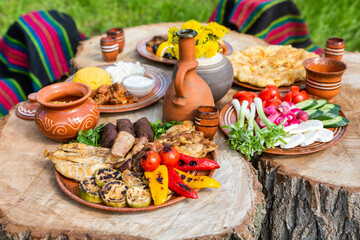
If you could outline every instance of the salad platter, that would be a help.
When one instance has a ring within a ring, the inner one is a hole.
[[[136,102],[123,104],[100,104],[99,107],[100,113],[114,113],[127,112],[143,108],[155,103],[161,99],[164,96],[167,89],[171,82],[171,77],[165,72],[153,66],[145,64],[140,64],[144,69],[147,76],[155,80],[155,86],[151,92],[145,96],[140,98]],[[99,68],[105,69],[113,65],[108,63],[107,65],[99,66]],[[75,74],[64,81],[66,82],[72,82]]]
[[[171,59],[163,57],[156,56],[156,55],[152,49],[148,47],[147,48],[147,43],[154,37],[149,37],[142,40],[137,44],[136,49],[139,54],[145,58],[146,58],[150,60],[162,63],[175,65],[177,61],[177,59]],[[230,55],[233,51],[232,47],[228,42],[224,41],[223,42],[224,44],[227,49],[227,54],[225,55]]]

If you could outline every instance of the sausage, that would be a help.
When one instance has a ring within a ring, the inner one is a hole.
[[[125,131],[129,133],[135,137],[135,134],[133,126],[130,120],[128,119],[118,119],[116,123],[116,126],[117,132]]]
[[[115,139],[117,135],[117,131],[115,125],[111,123],[108,123],[104,128],[101,135],[102,139],[102,146],[107,148],[111,148]]]
[[[141,118],[134,123],[134,127],[135,133],[137,138],[144,137],[146,137],[148,140],[150,142],[154,140],[154,133],[148,120],[146,117],[142,117],[144,118]]]

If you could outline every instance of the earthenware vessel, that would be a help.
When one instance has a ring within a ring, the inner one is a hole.
[[[79,130],[87,130],[96,126],[100,115],[98,105],[90,98],[91,92],[91,88],[86,84],[75,82],[64,82],[50,85],[41,89],[36,95],[36,99],[40,106],[37,110],[35,116],[35,123],[40,132],[45,136],[53,140],[60,142],[67,142],[76,137]]]
[[[203,105],[210,106],[214,106],[214,101],[212,93],[209,87],[203,79],[199,77],[195,70],[198,65],[198,63],[195,58],[195,37],[198,33],[196,31],[189,29],[182,29],[177,32],[177,36],[179,37],[179,60],[176,65],[178,69],[175,77],[168,89],[164,97],[163,112],[163,120],[168,121],[174,120],[178,121],[189,120],[194,120],[196,111],[198,107]]]
[[[334,98],[340,91],[342,76],[345,71],[347,67],[345,63],[341,61],[331,58],[311,58],[304,61],[303,65],[306,71],[306,89],[308,93],[326,99],[331,102]]]
[[[21,103],[20,102],[17,108],[16,115],[20,118],[27,120],[34,120],[35,114],[36,111],[39,106],[39,103],[36,102],[36,97],[35,99],[36,93],[32,93],[28,95],[28,100]]]
[[[332,58],[339,60],[341,60],[345,50],[345,43],[344,39],[335,37],[330,37],[332,38],[328,38],[326,44],[324,51],[325,55],[325,57]]]
[[[195,129],[204,133],[205,138],[213,139],[213,138],[216,133],[218,127],[219,113],[218,109],[216,107],[212,106],[201,106],[197,109],[195,117]]]
[[[220,53],[216,53],[215,57],[209,58],[204,57],[196,59],[200,65],[196,69],[196,73],[208,84],[212,92],[215,103],[223,97],[224,97],[231,87],[234,79],[234,73],[232,65],[228,59],[224,55]],[[177,65],[175,65],[173,73],[175,77],[177,70]]]
[[[119,52],[120,54],[123,50],[125,43],[125,37],[124,32],[122,28],[112,28],[107,31],[107,35],[111,37],[114,36],[119,46]]]
[[[102,53],[103,57],[106,62],[112,62],[116,61],[117,56],[119,52],[119,45],[117,42],[115,37],[113,36],[109,36],[105,37],[102,37],[100,41]]]

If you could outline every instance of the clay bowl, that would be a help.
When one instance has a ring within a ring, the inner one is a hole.
[[[304,61],[303,65],[306,71],[306,89],[308,93],[322,98],[326,99],[331,102],[334,98],[340,91],[341,83],[343,74],[347,68],[346,64],[343,62],[335,59],[329,58],[311,58]]]
[[[50,85],[41,89],[36,95],[36,100],[40,105],[35,114],[35,123],[40,132],[45,136],[53,140],[60,142],[67,142],[75,138],[79,130],[87,130],[96,126],[100,116],[98,105],[90,98],[91,92],[91,88],[86,84],[75,82],[64,82]]]

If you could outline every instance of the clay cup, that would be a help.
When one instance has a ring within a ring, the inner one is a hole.
[[[343,74],[347,68],[346,64],[344,62],[331,58],[311,58],[304,61],[303,65],[306,71],[306,89],[308,93],[326,99],[331,102],[338,93],[340,92],[342,77]]]
[[[117,56],[119,52],[119,46],[117,42],[115,37],[111,36],[109,36],[101,38],[100,43],[103,56],[104,60],[107,62],[112,62],[116,61]]]
[[[213,106],[201,106],[197,109],[195,117],[195,129],[204,133],[204,137],[211,139],[213,139],[213,138],[216,133],[218,126],[218,124],[219,112],[217,108]]]
[[[344,53],[345,49],[345,43],[344,39],[335,37],[330,37],[332,38],[328,38],[326,44],[324,51],[325,55],[325,57],[329,58],[333,58],[338,60],[342,60],[342,57]]]
[[[115,37],[117,44],[118,42],[119,48],[119,52],[120,54],[123,50],[125,43],[125,37],[124,32],[122,28],[112,28],[107,31],[107,36],[111,37]]]

